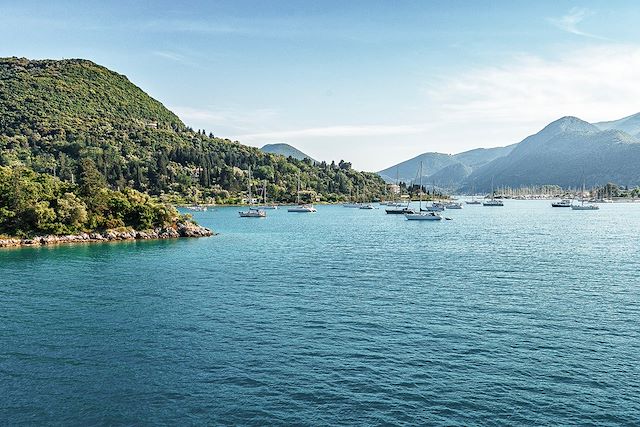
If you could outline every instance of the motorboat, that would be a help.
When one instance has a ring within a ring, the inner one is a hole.
[[[560,201],[552,202],[551,206],[553,207],[564,208],[571,207],[572,205],[572,200],[568,199],[563,199]]]

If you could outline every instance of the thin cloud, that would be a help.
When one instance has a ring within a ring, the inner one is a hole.
[[[169,51],[153,51],[152,54],[159,57],[173,61],[182,63],[186,61],[186,58],[182,55],[178,53]]]
[[[565,15],[559,18],[550,18],[549,22],[560,29],[571,34],[603,40],[608,40],[607,38],[580,30],[578,27],[587,17],[594,15],[593,11],[583,8],[574,7]]]
[[[301,138],[330,137],[380,136],[418,134],[425,131],[425,125],[339,125],[337,126],[316,127],[310,128],[254,133],[250,134],[238,135],[237,138],[241,140],[267,140]]]

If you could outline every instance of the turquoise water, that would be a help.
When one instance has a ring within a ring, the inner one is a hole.
[[[640,424],[640,205],[604,205],[595,213],[551,208],[548,202],[507,201],[504,208],[471,207],[446,213],[453,221],[415,222],[377,210],[370,211],[319,205],[317,215],[269,211],[267,219],[239,219],[235,207],[194,214],[198,221],[222,234],[203,239],[0,250],[0,424],[112,425],[267,424],[331,425],[430,424],[455,425],[484,424]]]

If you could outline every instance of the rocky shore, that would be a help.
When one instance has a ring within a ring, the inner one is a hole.
[[[142,231],[130,230],[121,231],[115,230],[110,230],[103,232],[82,233],[74,235],[64,235],[60,236],[52,235],[39,236],[28,239],[14,238],[0,238],[0,247],[38,246],[75,243],[103,242],[131,240],[168,239],[186,237],[208,237],[214,234],[210,229],[191,223],[178,223],[173,226]]]

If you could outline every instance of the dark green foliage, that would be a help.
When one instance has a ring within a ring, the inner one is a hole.
[[[341,200],[351,192],[360,194],[365,199],[371,199],[384,193],[384,182],[375,174],[354,171],[348,162],[315,165],[309,160],[300,160],[264,153],[257,149],[187,128],[180,119],[121,75],[86,60],[36,61],[14,58],[0,59],[0,166],[25,166],[39,172],[56,176],[64,183],[80,183],[79,194],[86,197],[106,185],[113,190],[132,188],[153,195],[168,195],[176,198],[222,202],[234,200],[246,190],[245,170],[252,167],[256,181],[267,180],[269,197],[278,201],[294,201],[298,174],[305,190],[325,201]]]
[[[85,231],[102,230],[123,227],[130,227],[141,230],[170,225],[180,216],[173,207],[159,203],[149,196],[132,189],[116,191],[101,187],[96,187],[94,192],[88,194],[83,185],[74,185],[47,174],[37,173],[25,167],[12,168],[0,166],[0,233],[24,237],[41,234],[71,234]]]

